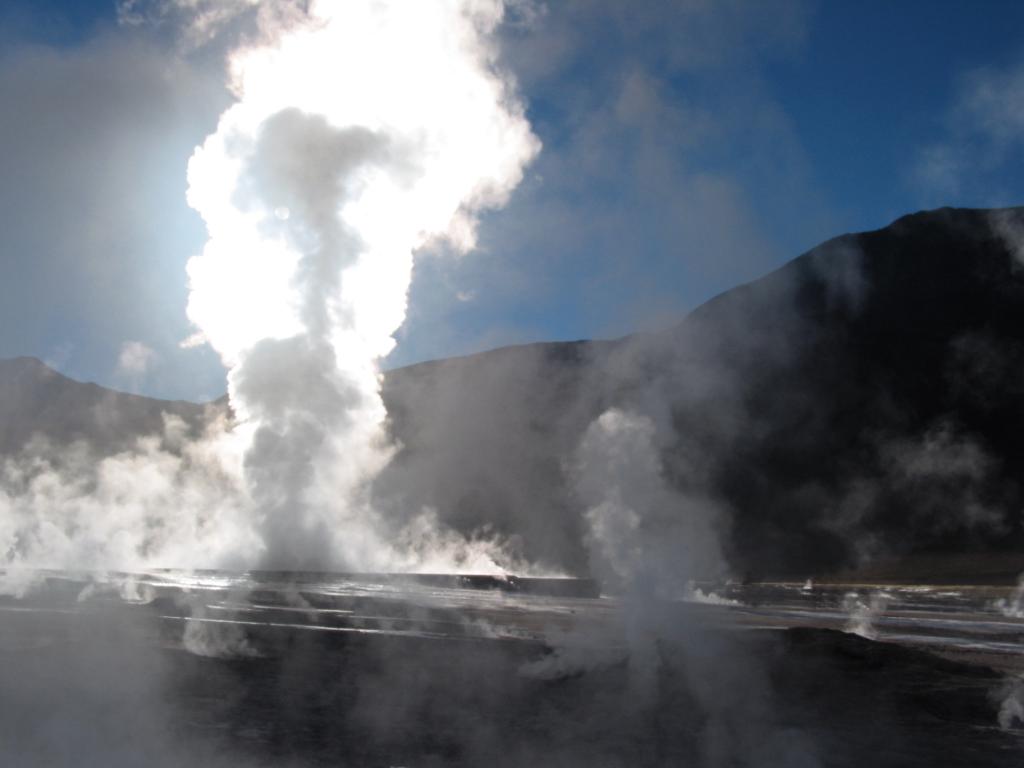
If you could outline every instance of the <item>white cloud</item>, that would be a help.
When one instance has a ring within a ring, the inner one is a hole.
[[[1008,162],[1020,157],[1024,144],[1024,62],[1013,67],[1001,69],[980,69],[969,72],[960,78],[947,116],[944,135],[919,150],[912,171],[913,180],[933,202],[949,202],[950,196],[966,194],[980,195],[975,204],[999,205],[1001,192],[992,177]]]
[[[242,17],[255,11],[259,5],[259,0],[120,0],[117,7],[117,16],[120,24],[131,27],[148,26],[170,26],[185,47],[199,47],[212,41],[224,28]]]
[[[138,377],[145,375],[156,358],[155,351],[140,341],[127,341],[122,344],[118,360],[118,373],[125,376]]]
[[[206,336],[201,331],[197,331],[179,342],[178,346],[182,349],[192,349],[200,347],[208,343]]]

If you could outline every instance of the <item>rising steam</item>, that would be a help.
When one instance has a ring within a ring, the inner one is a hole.
[[[693,594],[691,579],[722,576],[724,562],[715,525],[722,513],[711,500],[696,494],[682,494],[665,481],[654,421],[647,416],[612,408],[600,415],[587,429],[580,444],[572,472],[577,494],[586,507],[587,541],[593,574],[609,591],[644,592],[673,597]]]
[[[115,515],[91,496],[100,483],[85,479],[69,486],[57,462],[8,464],[6,473],[19,480],[23,493],[0,495],[0,510],[31,510],[0,530],[7,565],[137,567],[148,564],[196,567],[246,563],[291,568],[494,570],[493,544],[468,540],[438,525],[436,513],[405,514],[403,527],[385,520],[369,503],[369,483],[390,459],[378,361],[394,347],[393,333],[403,324],[415,250],[442,241],[459,254],[474,247],[477,213],[503,205],[539,148],[510,79],[497,69],[494,33],[505,12],[503,0],[418,0],[414,2],[282,1],[258,5],[258,32],[229,56],[230,85],[236,99],[188,164],[188,201],[205,221],[209,238],[201,254],[190,259],[188,316],[199,329],[187,344],[208,342],[229,367],[228,388],[237,427],[203,438],[206,465],[191,460],[198,449],[166,451],[162,437],[105,462],[136,479],[116,493]],[[232,477],[203,496],[207,464]],[[175,488],[198,489],[200,503],[191,495],[173,498]],[[211,562],[194,563],[196,552],[213,551]],[[146,477],[162,489],[155,502]],[[36,503],[51,496],[61,502],[54,507]],[[146,485],[136,499],[130,488]]]
[[[368,501],[368,483],[388,460],[378,362],[394,345],[392,334],[403,324],[415,250],[440,237],[464,252],[474,245],[474,213],[503,204],[539,147],[508,82],[496,70],[491,35],[504,13],[501,1],[415,2],[313,2],[305,14],[265,14],[263,32],[271,42],[241,49],[230,60],[233,87],[238,99],[188,164],[189,202],[203,216],[210,237],[204,251],[189,262],[189,316],[229,367],[230,401],[251,437],[244,457],[246,477],[270,564],[380,569],[382,527]]]

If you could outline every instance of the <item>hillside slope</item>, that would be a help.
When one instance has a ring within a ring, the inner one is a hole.
[[[526,534],[527,552],[582,567],[579,509],[565,471],[589,421],[613,405],[648,414],[658,423],[666,479],[688,499],[702,498],[715,505],[729,559],[740,576],[814,574],[910,553],[1022,551],[1024,444],[1024,269],[1014,257],[1012,233],[1024,231],[1023,211],[941,210],[904,217],[882,230],[832,239],[758,281],[736,288],[699,307],[674,329],[612,342],[535,345],[393,371],[384,391],[403,450],[380,484],[404,498],[433,504],[462,528],[490,520],[501,531]]]
[[[126,449],[141,435],[159,433],[163,428],[163,413],[177,415],[193,426],[201,423],[205,412],[204,406],[182,401],[165,401],[114,391],[92,383],[82,383],[61,374],[34,358],[21,357],[0,360],[0,455],[11,455],[23,449],[35,434],[59,444],[67,444],[77,440],[88,442],[100,453],[110,453]]]
[[[733,572],[749,577],[822,573],[892,556],[1024,552],[1024,435],[1024,267],[1017,259],[1017,235],[1024,234],[1024,208],[996,211],[942,209],[901,218],[884,229],[830,240],[763,278],[713,299],[668,330],[611,341],[534,344],[412,366],[387,373],[383,389],[397,456],[375,485],[377,505],[400,517],[431,506],[449,524],[468,533],[485,529],[511,539],[527,557],[579,573],[587,570],[580,502],[573,485],[574,454],[588,425],[610,406],[647,415],[654,423],[666,481],[678,493],[678,515],[693,514],[695,503],[711,507]],[[13,454],[37,430],[59,441],[85,437],[105,450],[121,449],[136,435],[159,429],[161,411],[175,412],[195,424],[202,418],[202,406],[154,401],[71,381],[30,359],[0,362],[0,453]]]

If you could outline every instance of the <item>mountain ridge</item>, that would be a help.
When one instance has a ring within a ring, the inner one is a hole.
[[[450,526],[467,533],[486,529],[514,542],[528,558],[579,574],[588,570],[580,497],[573,486],[573,461],[582,436],[594,419],[611,407],[644,414],[654,422],[665,482],[678,494],[681,515],[694,503],[712,505],[726,555],[735,573],[747,577],[839,571],[889,557],[948,552],[1008,553],[1024,547],[1024,441],[1017,426],[1024,422],[1024,270],[1017,260],[1017,233],[1024,233],[1024,209],[942,209],[905,215],[884,228],[832,238],[761,277],[711,298],[668,329],[602,341],[538,342],[391,369],[383,375],[383,393],[397,454],[375,484],[375,504],[399,518],[429,506]],[[162,407],[198,426],[210,406],[170,401],[127,400],[94,391],[80,400],[95,418],[105,449],[127,448],[132,425],[153,430]],[[0,453],[9,453],[35,421],[62,441],[58,412],[80,401],[40,395],[17,405],[5,371],[0,361]],[[89,419],[81,416],[71,433],[88,439]],[[15,411],[21,420],[12,433],[5,424]]]

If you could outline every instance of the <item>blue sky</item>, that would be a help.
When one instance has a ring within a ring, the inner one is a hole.
[[[1024,203],[1024,4],[1009,2],[741,2],[737,0],[630,3],[607,0],[560,0],[528,20],[517,12],[502,33],[503,65],[516,76],[543,151],[509,205],[483,220],[480,252],[458,259],[432,253],[419,259],[410,295],[410,313],[389,366],[527,341],[613,336],[668,324],[720,291],[757,277],[834,234],[879,227],[904,213],[942,205],[991,206]],[[157,396],[204,400],[223,392],[223,372],[212,352],[177,347],[190,332],[184,310],[187,291],[183,264],[203,243],[203,226],[183,202],[187,157],[227,103],[217,50],[181,52],[166,0],[143,0],[160,24],[119,25],[115,1],[8,0],[0,12],[0,357],[34,354],[75,377]]]

